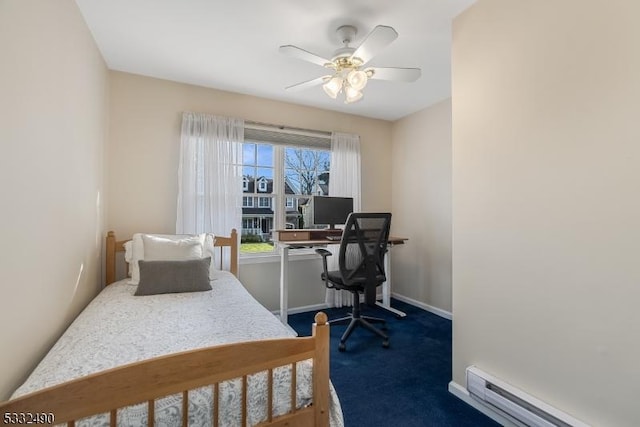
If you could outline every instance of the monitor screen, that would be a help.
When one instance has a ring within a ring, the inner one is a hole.
[[[315,225],[329,225],[330,228],[335,228],[335,224],[345,224],[348,216],[353,210],[353,198],[343,197],[314,196],[313,201],[313,221]]]

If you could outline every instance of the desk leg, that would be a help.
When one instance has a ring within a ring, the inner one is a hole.
[[[390,261],[391,253],[390,249],[385,255],[385,259],[384,259],[387,281],[382,284],[382,302],[376,301],[376,305],[395,314],[400,317],[405,317],[407,314],[399,310],[393,308],[390,303],[391,293],[391,263]]]
[[[281,248],[281,260],[280,283],[280,319],[283,324],[288,325],[288,258],[289,246],[283,245]]]

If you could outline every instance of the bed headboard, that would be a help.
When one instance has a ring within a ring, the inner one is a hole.
[[[106,286],[116,281],[116,254],[119,252],[124,252],[124,244],[130,239],[118,241],[113,231],[108,231],[106,239]],[[221,256],[217,257],[220,263],[219,268],[222,268],[223,257],[222,254],[224,248],[228,247],[230,255],[230,272],[237,276],[238,274],[238,258],[239,252],[238,241],[238,237],[236,229],[232,229],[229,237],[215,235],[215,241],[214,246],[220,249]]]

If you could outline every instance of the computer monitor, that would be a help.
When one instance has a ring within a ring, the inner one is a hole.
[[[333,229],[336,224],[345,224],[348,216],[353,210],[353,198],[347,197],[313,196],[313,221],[315,225],[327,225]]]

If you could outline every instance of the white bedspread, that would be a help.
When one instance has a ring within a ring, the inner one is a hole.
[[[103,370],[154,357],[214,345],[269,338],[278,338],[295,336],[278,319],[252,297],[232,274],[218,271],[211,291],[134,297],[136,287],[121,281],[106,287],[74,321],[21,387],[16,390],[12,398]],[[212,426],[212,387],[207,387],[189,392],[189,426]],[[240,380],[221,384],[221,425],[229,426],[240,425]],[[266,420],[266,373],[249,377],[248,401],[250,425]],[[157,400],[155,412],[156,424],[164,426],[181,425],[181,394]],[[274,370],[274,415],[284,414],[290,410],[289,376],[291,372],[288,368]],[[298,407],[306,406],[311,396],[311,371],[307,363],[300,363],[297,376]],[[146,425],[146,405],[138,405],[119,410],[118,426],[131,426]],[[332,387],[331,392],[331,425],[337,427],[343,426],[341,407]],[[108,413],[76,424],[78,425],[109,425]]]

